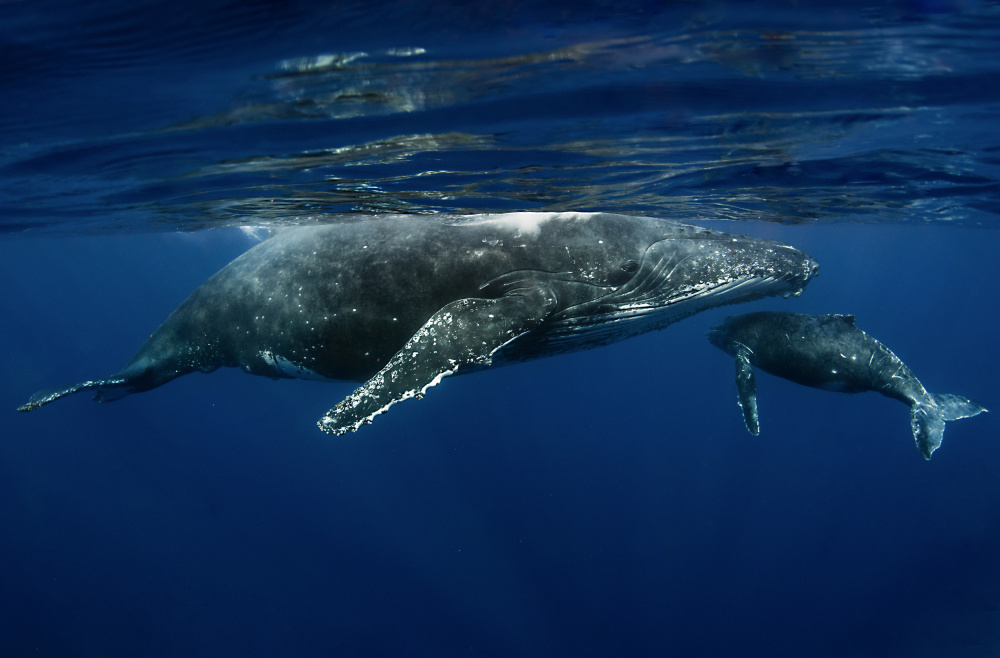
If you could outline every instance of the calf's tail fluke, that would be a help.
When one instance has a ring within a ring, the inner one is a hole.
[[[988,411],[983,405],[962,396],[949,394],[929,394],[928,399],[916,402],[911,406],[911,425],[917,446],[925,459],[930,459],[932,454],[941,444],[946,421],[951,421],[974,416],[980,413]]]
[[[25,412],[31,411],[68,395],[87,390],[96,390],[95,399],[99,401],[110,401],[128,393],[123,387],[128,386],[128,381],[125,377],[115,376],[104,379],[83,381],[67,386],[39,391],[31,396],[28,402],[18,407],[18,411]]]

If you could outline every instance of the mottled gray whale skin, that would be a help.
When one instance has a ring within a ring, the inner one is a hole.
[[[661,219],[596,213],[513,213],[492,215],[355,215],[335,223],[285,228],[228,264],[182,302],[117,375],[36,393],[20,410],[29,411],[69,394],[90,389],[100,402],[151,389],[193,371],[209,372],[227,365],[256,375],[363,381],[362,385],[319,420],[320,429],[337,435],[357,428],[402,399],[417,398],[447,375],[606,344],[662,327],[706,308],[769,296],[798,294],[818,269],[807,254],[774,241],[736,236]]]
[[[940,446],[946,421],[974,416],[987,410],[981,405],[962,396],[929,393],[906,365],[884,345],[855,326],[855,317],[850,315],[812,315],[772,312],[757,312],[728,318],[708,332],[709,341],[735,358],[739,400],[748,430],[754,435],[759,435],[755,380],[753,366],[797,383],[822,389],[852,393],[875,391],[911,406],[911,426],[917,447],[926,460]]]

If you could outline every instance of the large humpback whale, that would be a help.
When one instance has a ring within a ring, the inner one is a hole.
[[[911,407],[911,427],[917,447],[926,460],[940,446],[946,421],[974,416],[987,410],[982,405],[959,395],[929,393],[912,372],[892,351],[857,327],[852,315],[808,315],[792,313],[758,312],[728,318],[708,332],[709,341],[735,358],[739,401],[748,430],[754,435],[759,434],[755,379],[753,366],[803,385],[850,393],[876,391],[888,397],[902,401]]]
[[[95,390],[95,400],[106,401],[154,388],[184,374],[227,366],[274,378],[301,377],[363,381],[362,385],[320,419],[319,428],[337,435],[355,429],[400,400],[417,397],[448,375],[610,343],[665,326],[707,308],[770,296],[798,294],[818,269],[807,254],[775,241],[732,235],[661,219],[596,213],[513,213],[490,215],[370,215],[346,218],[336,223],[285,228],[225,266],[180,304],[118,374],[37,393],[18,409],[27,412],[76,391]]]

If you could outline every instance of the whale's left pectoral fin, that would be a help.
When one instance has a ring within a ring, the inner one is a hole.
[[[495,352],[514,339],[538,326],[556,306],[555,296],[548,288],[536,287],[521,290],[496,299],[475,298],[461,299],[448,304],[432,316],[389,361],[383,369],[322,417],[318,424],[323,431],[339,435],[371,422],[375,416],[384,412],[393,404],[408,398],[420,398],[427,389],[439,383],[443,377],[454,374],[464,368],[489,365]]]
[[[747,429],[754,436],[759,436],[759,425],[756,394],[756,385],[754,371],[749,358],[750,352],[745,348],[741,347],[736,351],[735,360],[735,380],[738,392],[739,404],[742,410]]]

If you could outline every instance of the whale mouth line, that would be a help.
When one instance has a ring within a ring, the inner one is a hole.
[[[798,295],[804,288],[804,284],[785,290],[776,290],[774,286],[795,278],[790,275],[778,276],[767,275],[742,278],[696,287],[682,294],[669,296],[664,299],[649,298],[641,301],[620,303],[616,311],[608,314],[608,317],[616,319],[628,319],[662,311],[667,311],[676,306],[689,307],[693,302],[697,308],[687,308],[680,317],[685,317],[706,308],[746,301],[772,295]],[[705,304],[697,304],[700,300]]]
[[[725,305],[751,301],[774,295],[800,293],[808,281],[788,273],[781,275],[754,276],[697,286],[689,290],[659,297],[650,294],[631,302],[611,296],[596,302],[609,307],[605,312],[586,313],[587,304],[569,308],[547,328],[545,340],[554,349],[572,350],[584,346],[593,346],[615,342],[623,338],[662,328],[707,309]],[[783,284],[794,282],[798,284],[783,291]]]

